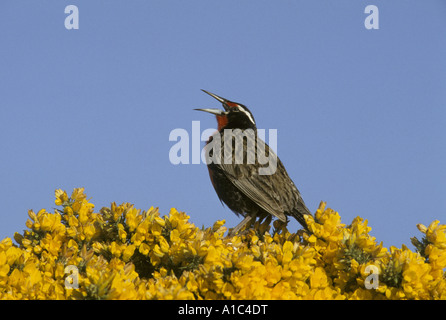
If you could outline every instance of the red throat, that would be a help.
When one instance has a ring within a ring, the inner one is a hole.
[[[227,116],[225,115],[217,115],[216,118],[217,118],[218,126],[218,131],[219,131],[225,127],[227,125],[228,121]]]
[[[230,101],[227,101],[225,102],[227,106],[232,107],[230,108],[238,106],[238,104]]]

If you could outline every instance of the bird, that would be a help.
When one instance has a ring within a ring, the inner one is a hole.
[[[309,232],[304,216],[311,214],[295,184],[289,176],[283,164],[274,152],[257,134],[257,127],[253,114],[245,105],[223,98],[205,90],[201,90],[222,104],[224,110],[214,108],[194,109],[216,115],[218,130],[209,139],[204,147],[207,165],[211,182],[220,200],[224,204],[238,216],[240,215],[245,218],[234,228],[229,232],[229,236],[235,235],[248,225],[252,225],[257,219],[262,220],[269,216],[276,218],[285,224],[289,222],[288,217],[293,217]],[[276,164],[265,163],[265,157]]]

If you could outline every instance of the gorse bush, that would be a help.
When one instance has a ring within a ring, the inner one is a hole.
[[[174,209],[166,216],[161,216],[155,207],[143,212],[126,203],[119,205],[113,204],[94,213],[94,205],[88,201],[83,188],[74,189],[70,197],[65,191],[57,190],[55,203],[58,207],[53,214],[43,209],[36,213],[30,210],[25,232],[13,235],[17,245],[8,237],[0,242],[0,298],[5,299],[446,299],[446,226],[434,221],[427,227],[418,224],[422,239],[412,238],[415,252],[405,246],[387,249],[372,236],[366,220],[357,217],[348,225],[343,224],[338,213],[321,204],[314,217],[306,218],[312,234],[302,231],[291,233],[276,220],[271,228],[269,219],[238,236],[226,237],[224,221],[217,221],[211,228],[201,229],[189,222],[189,216]]]

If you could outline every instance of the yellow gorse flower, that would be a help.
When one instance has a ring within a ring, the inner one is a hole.
[[[43,209],[37,212],[29,211],[25,232],[13,235],[17,245],[8,237],[0,241],[0,299],[446,299],[446,226],[435,220],[429,226],[417,225],[423,236],[421,240],[411,238],[416,250],[412,251],[406,246],[385,248],[371,236],[367,220],[357,217],[349,224],[342,223],[340,215],[322,202],[314,217],[306,217],[311,234],[302,230],[292,234],[280,222],[274,221],[272,231],[269,219],[255,225],[253,229],[231,238],[225,236],[225,221],[216,221],[212,227],[199,229],[189,221],[189,216],[172,208],[168,216],[162,216],[155,207],[143,212],[127,203],[119,205],[112,203],[110,207],[94,212],[94,205],[88,200],[83,188],[77,188],[69,196],[64,190],[56,190],[55,194],[57,209],[51,213]]]

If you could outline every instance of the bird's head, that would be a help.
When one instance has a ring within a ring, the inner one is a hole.
[[[242,129],[242,130],[250,128],[252,129],[256,129],[256,124],[254,118],[252,114],[247,107],[239,103],[233,102],[218,96],[205,90],[201,90],[204,92],[215,98],[217,100],[222,103],[224,110],[211,108],[201,109],[195,109],[195,110],[208,112],[216,115],[218,126],[219,131],[226,129]]]

